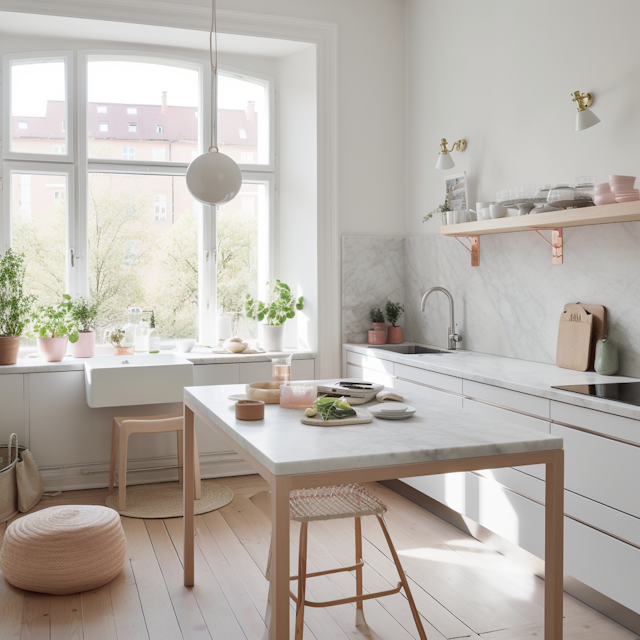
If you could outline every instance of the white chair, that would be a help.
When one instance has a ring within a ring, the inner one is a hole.
[[[159,433],[177,431],[178,471],[178,479],[181,483],[183,479],[183,434],[184,424],[183,415],[179,413],[153,416],[135,417],[115,417],[113,421],[109,485],[109,495],[112,495],[114,486],[116,461],[119,453],[119,464],[118,483],[119,487],[118,504],[118,511],[124,511],[126,507],[126,491],[127,455],[128,439],[131,434],[138,433]],[[199,458],[196,442],[194,459],[195,471],[195,499],[200,499],[201,492]]]

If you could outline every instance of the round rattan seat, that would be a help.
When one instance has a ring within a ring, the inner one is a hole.
[[[126,540],[118,513],[106,507],[82,505],[52,507],[27,515],[13,522],[6,530],[3,545],[0,551],[0,570],[8,582],[16,587],[30,591],[59,595],[63,595],[95,589],[113,580],[122,570],[126,557]]]
[[[385,504],[380,501],[359,484],[343,485],[290,491],[290,519],[301,522],[358,517],[372,515],[380,515],[386,512],[387,508]]]

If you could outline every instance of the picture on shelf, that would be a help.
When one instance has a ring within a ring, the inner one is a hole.
[[[465,210],[468,209],[468,197],[467,190],[466,173],[464,172],[459,174],[445,176],[446,192],[446,201],[448,202],[450,210],[455,211]]]

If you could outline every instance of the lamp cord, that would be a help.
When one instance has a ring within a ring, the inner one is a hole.
[[[213,98],[212,106],[210,112],[210,131],[211,135],[209,153],[214,149],[218,153],[217,140],[217,67],[218,61],[217,56],[218,52],[217,41],[217,21],[216,0],[212,0],[212,12],[209,43],[209,47],[211,71],[212,92]]]

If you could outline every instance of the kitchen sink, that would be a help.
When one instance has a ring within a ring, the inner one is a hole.
[[[116,356],[93,357],[85,362],[85,383],[87,403],[93,408],[172,403],[183,402],[183,390],[185,386],[193,386],[193,363],[181,357],[171,354],[153,354],[151,355]]]
[[[427,355],[425,354],[437,355],[454,354],[458,352],[454,351],[451,351],[443,349],[434,348],[417,345],[386,345],[375,347],[382,350],[391,351],[402,354],[411,355]]]

